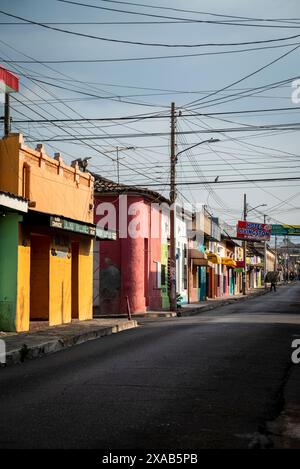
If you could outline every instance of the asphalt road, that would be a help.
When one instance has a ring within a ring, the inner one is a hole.
[[[277,292],[242,302],[189,318],[162,319],[146,321],[138,328],[89,342],[52,355],[0,370],[0,448],[46,448],[159,449],[246,448],[253,446],[266,431],[266,423],[275,419],[282,409],[284,388],[292,366],[291,359],[291,341],[300,335],[300,281],[298,284],[280,288]]]

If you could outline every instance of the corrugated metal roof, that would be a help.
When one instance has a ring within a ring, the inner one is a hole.
[[[154,201],[164,202],[168,204],[171,202],[166,198],[157,192],[149,189],[145,187],[146,188],[132,186],[119,183],[113,181],[96,174],[93,174],[94,178],[95,178],[94,187],[95,194],[125,194],[129,193],[132,194],[136,194],[144,196]]]
[[[17,200],[24,202],[28,202],[28,199],[21,197],[9,192],[3,191],[0,190],[0,195],[4,195],[6,196],[14,199]]]

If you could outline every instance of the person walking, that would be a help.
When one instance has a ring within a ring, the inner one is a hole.
[[[278,272],[272,271],[270,272],[268,272],[265,278],[265,283],[270,283],[270,289],[271,293],[274,289],[274,292],[276,292],[276,286],[278,278]]]

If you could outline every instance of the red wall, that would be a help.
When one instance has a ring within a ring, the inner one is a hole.
[[[159,239],[151,239],[151,224],[154,220],[154,215],[151,211],[150,202],[142,196],[127,196],[127,209],[133,203],[138,204],[138,208],[144,215],[143,220],[148,232],[146,237],[133,238],[129,236],[112,241],[100,240],[100,299],[99,314],[125,314],[127,310],[127,296],[132,314],[144,312],[148,309],[160,309],[162,304],[161,299],[160,289],[156,288],[156,261],[161,262],[161,229],[159,229]],[[106,202],[112,203],[116,209],[116,229],[118,234],[123,229],[119,223],[119,200],[118,196],[95,195],[95,224],[103,217],[96,214],[99,203]],[[128,215],[126,227],[137,217],[133,215]],[[161,223],[161,217],[159,213],[159,227]],[[123,214],[125,209],[121,208]]]

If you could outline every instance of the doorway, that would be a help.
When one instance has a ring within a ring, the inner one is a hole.
[[[30,268],[30,320],[35,322],[40,321],[49,321],[49,274],[50,252],[50,239],[48,236],[40,235],[31,235]]]
[[[206,300],[206,267],[204,266],[198,266],[198,299],[199,301],[203,301]]]

